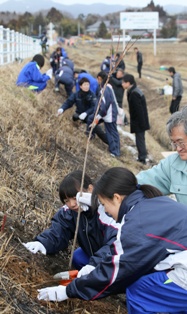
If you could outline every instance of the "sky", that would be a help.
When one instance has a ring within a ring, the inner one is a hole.
[[[100,3],[111,4],[127,5],[129,5],[129,0],[89,0],[67,0],[69,1],[63,0],[53,0],[56,2],[63,4],[68,4],[68,5],[77,3],[86,4]],[[187,0],[153,0],[155,5],[158,5],[162,6],[170,4],[180,5],[185,6],[187,6],[186,1]],[[135,6],[142,7],[146,6],[149,2],[150,4],[150,0],[133,0],[131,3],[133,7]]]
[[[54,1],[63,4],[67,4],[69,5],[77,3],[82,4],[87,4],[100,3],[111,4],[126,5],[124,6],[129,5],[129,0],[52,0]],[[171,4],[186,6],[187,6],[186,1],[187,0],[153,0],[155,5],[159,5],[162,6],[166,5]],[[139,6],[143,7],[150,3],[150,0],[133,0],[131,3],[134,8],[134,6],[141,7]],[[0,0],[0,4],[7,1],[8,0]],[[28,1],[30,2],[32,0],[25,0],[23,1]],[[18,0],[12,0],[13,2]]]

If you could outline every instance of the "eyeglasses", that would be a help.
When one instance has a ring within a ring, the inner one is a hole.
[[[170,143],[172,147],[172,149],[176,150],[177,148],[178,147],[182,149],[184,149],[187,143],[186,141],[186,143],[184,142],[180,142],[176,143],[171,141]]]

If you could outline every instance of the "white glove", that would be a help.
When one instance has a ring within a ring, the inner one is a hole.
[[[91,207],[91,198],[92,194],[90,193],[85,193],[84,191],[80,197],[80,192],[78,192],[76,196],[76,200],[78,205],[80,206],[83,211],[87,211],[89,208],[90,205]]]
[[[50,70],[47,70],[46,75],[48,75],[50,78],[51,80],[52,76],[52,69],[48,69]]]
[[[81,278],[80,277],[88,274],[92,272],[95,268],[95,267],[91,265],[87,265],[83,267],[82,268],[78,273],[77,278]]]
[[[59,301],[57,302],[63,301],[67,299],[68,299],[68,297],[66,293],[66,286],[60,285],[59,286],[51,287],[49,287],[37,290],[39,292],[37,298],[39,299],[37,300],[54,301]]]
[[[40,252],[45,255],[46,255],[46,249],[43,244],[38,241],[36,241],[32,242],[22,243],[24,247],[30,251],[32,253],[37,254],[35,253]]]
[[[79,117],[80,120],[84,120],[87,116],[87,114],[88,113],[84,112],[80,114]]]
[[[65,111],[61,108],[59,108],[57,114],[58,115],[60,115]]]

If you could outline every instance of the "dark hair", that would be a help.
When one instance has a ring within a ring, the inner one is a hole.
[[[80,73],[87,73],[87,71],[83,69],[82,70],[81,68]]]
[[[125,82],[129,82],[131,85],[136,84],[136,82],[133,75],[129,74],[125,74],[123,78],[124,83]]]
[[[114,194],[117,193],[120,195],[124,195],[127,196],[131,194],[138,189],[142,191],[147,198],[151,198],[159,196],[162,196],[162,193],[156,188],[150,185],[142,184],[144,185],[139,185],[137,181],[136,177],[131,171],[126,168],[120,167],[113,167],[105,172],[100,179],[96,182],[92,195],[92,205],[94,209],[97,208],[98,204],[98,195],[99,195],[104,198],[107,197],[105,198],[113,199]]]
[[[97,78],[100,77],[102,78],[102,85],[104,85],[107,80],[108,76],[106,72],[105,71],[101,71],[97,74]]]
[[[61,51],[61,47],[57,47],[56,50],[57,51]]]
[[[176,72],[174,67],[169,67],[168,70],[168,72],[171,72],[175,74]]]
[[[40,54],[36,54],[33,58],[32,61],[35,61],[39,66],[41,69],[44,65],[45,61],[44,57]]]
[[[85,84],[85,82],[90,84],[90,82],[88,78],[84,77],[82,77],[79,81],[79,85],[81,86],[84,82]]]
[[[118,53],[120,52],[116,53],[116,57],[120,57],[120,53]]]
[[[63,201],[68,198],[75,197],[76,195],[80,190],[82,178],[82,171],[80,170],[76,170],[70,173],[64,178],[59,187],[59,196],[62,203],[66,203]],[[92,185],[92,181],[90,177],[86,174],[85,173],[83,187],[86,191],[91,183]]]

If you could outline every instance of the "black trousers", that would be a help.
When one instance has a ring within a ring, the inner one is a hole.
[[[106,144],[108,145],[108,141],[107,137],[106,132],[104,132],[101,126],[97,125],[96,125],[94,129],[94,133]],[[75,121],[79,120],[79,114],[78,114],[75,112],[72,117],[73,121]],[[85,120],[80,120],[84,123],[87,123],[87,117]],[[89,132],[88,126],[87,125],[87,135]]]
[[[145,141],[145,131],[141,132],[135,133],[136,144],[138,152],[138,159],[141,161],[145,161],[147,156],[147,153]]]
[[[139,78],[141,78],[142,62],[141,64],[140,62],[137,66],[137,71],[139,75]]]
[[[179,111],[179,108],[180,102],[182,98],[182,96],[177,96],[176,99],[171,101],[170,108],[170,112],[171,114],[177,111]]]

